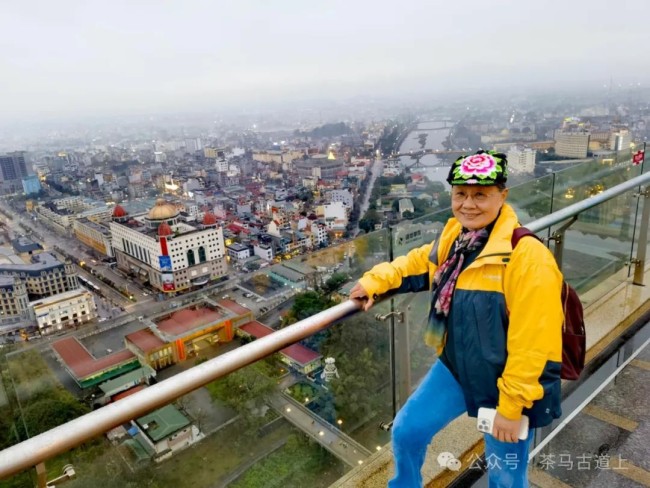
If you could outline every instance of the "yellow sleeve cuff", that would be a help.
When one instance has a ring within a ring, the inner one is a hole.
[[[374,300],[375,299],[376,291],[377,290],[376,286],[373,286],[373,281],[371,278],[363,277],[358,280],[358,282],[363,288],[366,292],[369,298],[373,299]]]
[[[522,414],[523,407],[520,407],[508,401],[503,401],[503,398],[500,398],[500,404],[496,407],[497,412],[507,419],[512,420],[517,420],[521,418]],[[500,396],[503,397],[503,395]]]

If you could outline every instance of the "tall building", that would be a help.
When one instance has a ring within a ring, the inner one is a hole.
[[[203,151],[203,144],[201,138],[196,137],[198,138],[186,138],[185,141],[186,152],[190,153],[194,153],[198,151]]]
[[[23,179],[29,176],[33,173],[31,165],[26,157],[25,152],[19,151],[0,156],[0,194],[10,194],[23,191]]]
[[[180,210],[177,206],[160,198],[148,213],[136,216],[122,215],[118,217],[114,216],[110,226],[112,243],[118,267],[132,274],[163,292],[170,293],[203,285],[227,274],[227,268],[223,232],[214,215],[209,213],[205,214],[200,224],[183,221]]]
[[[508,168],[514,173],[532,173],[535,167],[536,151],[529,148],[523,148],[514,146],[507,152]]]
[[[630,145],[632,141],[630,132],[626,129],[621,129],[611,133],[609,140],[610,149],[612,150],[619,151],[630,148]]]
[[[573,158],[585,158],[587,157],[590,138],[590,132],[582,130],[574,131],[572,130],[568,131],[559,129],[555,133],[555,153],[559,156]]]

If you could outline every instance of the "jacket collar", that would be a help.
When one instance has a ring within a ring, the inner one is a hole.
[[[508,261],[504,261],[512,252],[511,237],[515,228],[519,226],[517,216],[511,206],[506,203],[502,207],[488,240],[485,246],[479,255],[469,267],[477,267],[486,264],[502,264]],[[460,222],[455,218],[451,218],[448,222],[446,228],[441,237],[441,249],[443,258],[448,255],[453,243],[460,233],[462,228]]]

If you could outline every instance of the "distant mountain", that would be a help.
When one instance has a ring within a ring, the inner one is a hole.
[[[297,130],[295,131],[296,135],[303,136],[309,136],[315,138],[327,138],[350,134],[354,132],[346,123],[341,122],[339,123],[329,123],[319,127],[315,128],[310,131],[301,131]]]

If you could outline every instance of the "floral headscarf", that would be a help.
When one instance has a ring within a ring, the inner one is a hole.
[[[474,155],[460,157],[453,163],[446,181],[451,185],[475,185],[488,186],[506,182],[508,174],[507,169],[507,159],[505,154],[489,151],[480,150]]]

